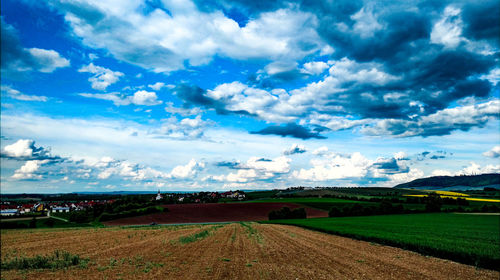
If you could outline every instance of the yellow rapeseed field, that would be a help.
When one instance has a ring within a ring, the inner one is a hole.
[[[440,195],[451,196],[466,196],[468,197],[469,195],[461,193],[448,191],[433,191],[436,193]]]
[[[481,198],[463,197],[459,197],[469,201],[474,201],[491,202],[500,203],[500,200],[496,199],[487,199]],[[456,196],[442,195],[440,193],[440,197],[443,198],[451,198],[455,199],[460,198]],[[425,197],[428,195],[423,195],[423,194],[421,195],[405,195],[403,196],[416,197]]]

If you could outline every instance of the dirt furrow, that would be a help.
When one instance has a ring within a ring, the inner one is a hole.
[[[235,223],[223,225],[197,225],[176,227],[140,228],[119,228],[31,231],[18,231],[14,230],[2,231],[2,261],[7,261],[17,256],[28,256],[50,253],[57,249],[64,250],[90,258],[90,263],[85,267],[71,267],[64,270],[2,270],[2,279],[183,279],[400,279],[499,279],[499,272],[481,269],[445,260],[423,256],[409,251],[307,230],[291,226],[250,223]]]

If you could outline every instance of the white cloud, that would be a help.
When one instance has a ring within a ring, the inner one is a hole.
[[[191,159],[188,164],[184,165],[180,165],[173,168],[169,175],[174,178],[191,178],[195,176],[199,170],[203,169],[206,165],[202,162],[197,162],[195,159]]]
[[[405,152],[401,151],[399,152],[398,152],[394,154],[394,158],[397,160],[406,160],[408,159],[408,155]]]
[[[324,72],[329,67],[327,63],[320,61],[316,61],[314,62],[310,62],[306,63],[303,65],[303,69],[301,69],[301,72],[313,75],[318,75]]]
[[[313,167],[309,169],[302,169],[293,172],[293,177],[303,180],[316,181],[323,181],[348,178],[361,178],[365,176],[373,162],[364,157],[358,151],[348,156],[340,155],[339,154],[327,159],[315,159],[311,160],[311,164]]]
[[[291,147],[283,151],[283,154],[286,155],[290,155],[294,154],[305,153],[306,151],[306,149],[304,145],[296,144],[294,143]]]
[[[237,165],[239,169],[235,172],[231,172],[225,176],[224,175],[216,176],[210,176],[206,178],[216,181],[224,181],[234,183],[244,183],[263,180],[268,180],[273,178],[277,178],[277,176],[290,172],[290,165],[291,159],[284,156],[272,159],[268,159],[256,157],[251,157],[246,163]]]
[[[460,16],[461,10],[455,7],[451,6],[447,6],[443,12],[441,19],[434,25],[430,35],[430,39],[432,43],[444,45],[447,48],[456,48],[459,44],[459,43],[465,39],[461,37],[462,33],[462,26],[463,24]]]
[[[457,174],[454,175],[476,175],[488,173],[500,173],[500,165],[487,165],[483,167],[482,167],[474,162],[470,162],[470,165],[455,173]]]
[[[493,68],[489,73],[481,76],[481,77],[479,78],[488,80],[489,82],[496,86],[500,81],[500,68]]]
[[[257,157],[252,157],[242,166],[244,167],[253,169],[261,171],[267,173],[286,173],[290,171],[290,165],[291,159],[282,155],[281,157],[275,158],[271,160]]]
[[[124,74],[118,71],[113,71],[109,69],[99,66],[97,66],[92,63],[79,69],[78,72],[85,72],[90,73],[95,75],[89,78],[89,82],[91,82],[91,88],[98,90],[105,90],[110,85],[117,82],[120,77],[124,76]]]
[[[91,3],[52,3],[65,14],[65,19],[70,25],[74,34],[82,39],[83,43],[92,47],[107,49],[115,58],[158,72],[168,72],[184,68],[185,62],[194,65],[208,64],[215,55],[237,59],[262,58],[277,60],[284,58],[298,59],[322,49],[325,45],[315,30],[319,22],[313,14],[302,12],[292,6],[271,12],[261,13],[258,17],[250,19],[244,27],[240,27],[237,22],[227,17],[221,11],[201,12],[192,1],[162,1],[163,9],[155,9],[146,15],[142,13],[143,4],[138,2],[122,3],[119,9],[114,1],[100,1]],[[81,9],[84,4],[88,13],[76,13],[75,10]],[[98,14],[104,15],[98,19],[91,15]],[[311,46],[305,50],[304,45]]]
[[[363,38],[373,37],[375,32],[382,29],[383,27],[377,20],[371,9],[368,9],[364,7],[355,14],[350,17],[355,23],[353,26],[353,31],[358,34]]]
[[[452,172],[446,170],[442,170],[438,169],[432,172],[431,176],[453,176]]]
[[[269,75],[275,75],[286,72],[297,70],[297,63],[293,61],[277,61],[270,63],[264,67],[264,71]]]
[[[165,111],[172,114],[178,114],[182,116],[187,116],[198,115],[201,113],[201,109],[197,107],[191,108],[189,108],[175,107],[173,103],[171,102],[165,102],[166,108],[165,106]]]
[[[165,83],[161,82],[156,82],[155,84],[151,84],[147,86],[154,90],[158,91],[162,89],[164,87],[166,87]]]
[[[207,121],[202,120],[200,114],[194,118],[185,118],[179,121],[178,121],[176,117],[171,117],[164,121],[160,129],[156,131],[159,134],[170,138],[177,139],[197,139],[203,136],[204,131],[207,126],[213,122]]]
[[[31,157],[33,156],[34,148],[34,141],[29,139],[21,139],[10,145],[5,146],[4,149],[5,153],[9,156],[14,157]]]
[[[363,127],[361,131],[366,134],[371,135],[392,135],[398,137],[403,137],[437,135],[445,135],[450,133],[454,130],[461,130],[466,131],[473,127],[482,127],[490,120],[498,117],[498,113],[500,110],[500,100],[493,100],[488,102],[477,104],[444,109],[429,115],[420,117],[413,120],[386,119],[376,122],[375,125]]]
[[[29,95],[23,94],[18,90],[15,89],[10,86],[6,85],[2,85],[1,88],[2,95],[7,95],[12,98],[15,99],[25,101],[34,101],[45,102],[49,99],[45,96]]]
[[[245,183],[251,181],[252,181],[258,177],[257,173],[255,170],[251,169],[246,170],[242,169],[243,170],[239,170],[235,173],[232,173],[228,174],[225,178],[226,181],[232,182]]]
[[[494,158],[499,158],[500,156],[500,146],[495,146],[490,150],[483,153],[484,156]]]
[[[48,162],[47,160],[39,161],[41,160],[29,160],[31,161],[26,161],[26,163],[18,169],[16,170],[15,171],[11,178],[18,180],[35,179],[41,179],[42,177],[43,176],[35,173],[40,169],[41,165]]]
[[[135,92],[131,100],[132,103],[138,105],[142,105],[149,106],[158,105],[162,103],[162,101],[158,100],[155,92],[150,92],[142,90]]]
[[[79,95],[84,97],[91,98],[106,100],[111,101],[117,106],[124,106],[132,104],[136,105],[147,106],[153,106],[158,105],[163,103],[163,101],[157,99],[157,96],[155,92],[151,92],[140,90],[131,95],[127,95],[120,93],[115,92],[111,93],[96,94],[88,93],[80,93]]]
[[[48,50],[36,48],[31,48],[27,50],[36,61],[36,63],[40,66],[38,71],[46,73],[52,73],[55,69],[60,68],[66,67],[70,65],[70,61],[62,57],[61,57],[59,53],[53,50]]]
[[[97,179],[105,180],[111,178],[111,176],[119,176],[121,179],[139,181],[170,178],[169,174],[152,168],[143,166],[126,160],[116,160],[110,157],[103,157],[97,160],[94,158],[85,158],[84,163],[98,172]]]

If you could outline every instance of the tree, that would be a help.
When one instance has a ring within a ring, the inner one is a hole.
[[[443,203],[441,198],[439,194],[432,192],[434,193],[430,193],[427,197],[426,206],[426,211],[429,212],[440,212]]]
[[[29,224],[29,228],[36,228],[36,219],[37,218],[33,217]]]

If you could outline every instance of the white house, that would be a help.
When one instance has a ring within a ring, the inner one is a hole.
[[[65,212],[69,212],[70,210],[70,208],[68,207],[55,207],[53,208],[52,208],[51,212],[55,213],[59,212],[60,213]]]
[[[16,209],[4,209],[6,210],[1,210],[1,216],[12,216],[17,214],[18,212],[18,210]]]
[[[158,193],[156,197],[156,200],[161,200],[163,198],[160,192],[160,190],[158,190]]]

